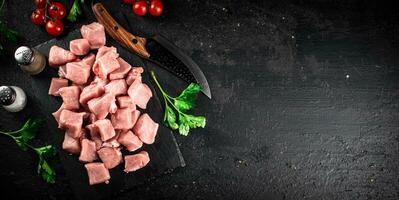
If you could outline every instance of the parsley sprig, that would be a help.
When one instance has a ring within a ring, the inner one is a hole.
[[[67,19],[71,22],[75,22],[78,16],[80,16],[82,13],[82,9],[80,5],[80,3],[84,4],[84,0],[74,0],[74,2],[71,8],[67,17]]]
[[[46,160],[47,159],[55,155],[56,153],[55,147],[52,145],[48,145],[40,147],[34,147],[27,143],[34,138],[38,132],[42,124],[42,120],[37,119],[33,118],[27,121],[22,128],[16,131],[6,132],[0,131],[1,134],[8,136],[13,139],[16,143],[23,151],[32,150],[38,155],[39,159],[37,172],[46,182],[51,183],[55,183],[55,178],[56,174],[54,170],[50,166]]]
[[[191,128],[195,128],[199,127],[204,128],[206,124],[206,118],[203,116],[196,116],[185,113],[194,107],[196,98],[201,89],[200,85],[196,83],[192,83],[186,88],[182,91],[180,95],[176,97],[172,97],[166,93],[160,85],[155,75],[154,71],[151,71],[151,75],[162,95],[165,103],[165,110],[163,122],[166,126],[170,127],[173,130],[178,130],[181,135],[187,136]]]

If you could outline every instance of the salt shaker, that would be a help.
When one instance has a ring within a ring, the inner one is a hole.
[[[26,73],[31,75],[35,75],[40,73],[41,72],[42,72],[46,65],[46,59],[44,55],[35,49],[34,48],[30,48],[26,46],[21,46],[16,50],[14,55],[15,59],[22,70]]]
[[[20,88],[16,86],[0,86],[0,103],[3,107],[6,110],[10,112],[18,112],[20,111],[26,106],[27,100],[25,92]]]

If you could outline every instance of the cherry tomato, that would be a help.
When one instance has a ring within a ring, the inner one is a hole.
[[[48,8],[48,13],[51,17],[59,19],[63,19],[66,15],[66,9],[64,5],[62,3],[58,2],[52,2]]]
[[[39,9],[39,8],[35,10],[34,10],[31,15],[31,22],[36,25],[41,26],[45,24],[44,19],[45,13],[44,9]]]
[[[61,20],[57,19],[50,19],[52,20],[48,20],[46,24],[46,29],[47,33],[53,36],[57,36],[61,35],[64,29],[64,26]]]
[[[158,16],[162,14],[163,10],[163,3],[159,0],[152,0],[150,4],[150,6],[149,10],[150,14],[154,16]]]
[[[133,11],[136,15],[141,16],[145,15],[147,13],[148,7],[147,3],[144,1],[138,1],[133,4]]]
[[[133,4],[134,0],[123,0],[123,3],[126,4]]]
[[[34,4],[35,4],[37,8],[45,8],[46,2],[46,0],[34,0]]]

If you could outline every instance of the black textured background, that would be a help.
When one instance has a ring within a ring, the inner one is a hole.
[[[204,113],[209,121],[206,128],[192,131],[188,137],[176,136],[187,164],[170,175],[163,176],[131,190],[122,192],[114,199],[399,199],[399,128],[398,124],[399,76],[399,12],[393,1],[330,0],[264,1],[193,1],[164,1],[165,13],[160,17],[134,17],[137,21],[135,28],[141,34],[163,33],[197,61],[207,76],[213,95],[211,102],[201,95],[195,113]],[[67,181],[57,158],[52,161],[59,173],[56,185],[46,185],[33,172],[36,162],[35,157],[19,151],[8,139],[0,137],[0,182],[2,186],[2,195],[35,199],[69,199],[74,198]],[[45,32],[30,23],[29,18],[34,4],[27,0],[8,0],[8,24],[22,33],[26,39],[25,44],[33,46],[50,39]],[[0,84],[23,85],[20,71],[10,59],[2,58]],[[15,129],[28,117],[35,114],[39,108],[28,107],[23,113],[10,114],[0,109],[1,118],[15,118],[15,124],[0,123],[0,129]],[[130,8],[120,5],[120,0],[113,0],[110,8],[112,12],[130,13]],[[69,31],[94,19],[87,9],[86,18],[80,20],[78,24],[68,25]],[[9,45],[8,50],[11,54],[15,46]],[[46,140],[39,137],[41,145]]]

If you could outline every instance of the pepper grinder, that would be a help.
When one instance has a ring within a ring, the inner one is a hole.
[[[25,92],[20,88],[16,86],[0,86],[0,103],[3,107],[6,110],[10,112],[18,112],[20,111],[26,106],[27,100]]]
[[[42,72],[46,65],[46,59],[44,55],[35,49],[34,48],[30,48],[26,46],[21,46],[16,50],[14,55],[15,59],[22,70],[26,73],[31,75],[35,75],[40,73],[41,72]]]

